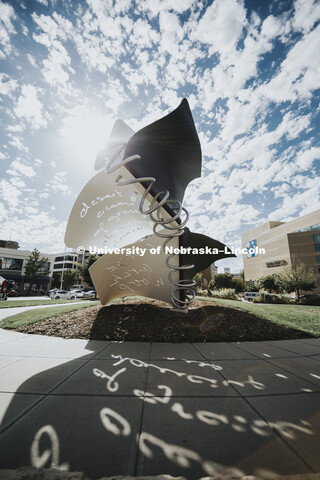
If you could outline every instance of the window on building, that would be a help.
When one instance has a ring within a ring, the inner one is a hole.
[[[65,261],[72,261],[73,263],[74,259],[74,256],[67,255],[66,257],[65,255]]]
[[[317,260],[317,264],[320,264],[320,255],[317,255],[316,258]]]
[[[55,257],[55,262],[57,262],[64,261],[64,257],[62,256],[58,257]]]
[[[315,245],[314,243],[315,251],[320,251],[320,243],[316,243]]]
[[[22,270],[23,261],[22,259],[18,259],[6,257],[0,257],[0,269],[7,270]]]
[[[320,242],[320,234],[313,234],[313,241],[316,242]]]
[[[41,272],[48,272],[50,269],[50,262],[45,262],[43,266],[41,268],[40,267],[38,271]]]
[[[308,232],[316,230],[320,230],[320,223],[318,224],[316,224],[306,227],[303,228],[294,232],[291,233],[293,233]]]

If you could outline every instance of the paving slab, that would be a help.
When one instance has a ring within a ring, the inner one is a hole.
[[[47,468],[54,467],[60,469],[85,472],[86,477],[93,479],[101,478],[106,475],[134,475],[137,452],[137,444],[136,439],[140,426],[143,403],[139,398],[86,396],[48,396],[13,425],[10,429],[3,433],[0,439],[1,468],[16,468],[27,465]]]
[[[277,341],[271,341],[267,343],[274,346],[280,348],[305,356],[315,355],[320,354],[320,344],[314,343],[316,344],[311,344],[294,340],[281,340]]]
[[[0,393],[0,433],[4,430],[26,412],[42,398],[45,398],[41,395],[27,394],[3,393]],[[11,404],[11,407],[8,411],[8,408]]]
[[[176,360],[170,361],[163,361],[151,360],[149,364],[149,369],[147,381],[147,393],[161,397],[181,396],[200,397],[204,396],[208,397],[223,396],[238,396],[237,391],[230,385],[225,380],[216,369],[214,365],[203,362],[196,361],[191,363]]]
[[[99,395],[108,396],[112,395],[125,396],[133,396],[144,395],[148,368],[148,364],[144,367],[138,368],[127,361],[117,367],[114,360],[93,359],[87,363],[70,377],[62,383],[59,387],[54,390],[53,394],[70,394],[93,395]]]
[[[252,359],[257,358],[253,355],[236,346],[229,343],[193,343],[192,345],[207,359],[212,360],[235,359]]]
[[[36,351],[33,355],[35,356],[51,358],[58,358],[73,359],[85,357],[86,360],[95,356],[106,347],[108,343],[103,341],[90,341],[79,339],[60,339],[60,342],[51,346],[40,351]]]
[[[232,344],[245,351],[252,354],[257,357],[264,359],[275,358],[290,357],[297,356],[300,354],[290,351],[286,350],[270,344],[270,343],[264,341],[262,342],[233,342]]]
[[[23,359],[25,357],[19,356],[11,356],[8,355],[4,356],[0,356],[0,369],[15,362]]]
[[[20,333],[18,332],[5,330],[0,328],[0,344],[3,343],[5,343],[12,340],[16,342],[18,338],[20,338],[28,336],[27,334]]]
[[[288,395],[285,399],[281,396],[253,398],[247,400],[263,417],[269,424],[300,457],[316,472],[320,472],[320,393],[310,394]]]
[[[309,344],[319,346],[320,344],[320,337],[316,338],[312,338],[300,339],[298,341],[300,342]]]
[[[150,360],[182,359],[180,358],[188,359],[203,360],[204,356],[192,345],[188,343],[177,344],[163,343],[155,342],[151,344]]]
[[[263,473],[262,478],[271,478],[277,474],[302,473],[310,473],[311,469],[301,461],[248,404],[242,398],[182,398],[176,397],[167,404],[159,403],[155,404],[145,403],[139,446],[139,452],[137,474],[142,475],[169,473],[174,476],[182,475],[189,479],[229,476],[255,475],[259,476]]]
[[[112,359],[119,355],[123,356],[137,359],[142,360],[148,360],[150,355],[150,342],[105,342],[106,348],[98,354],[96,358],[108,359]]]
[[[21,355],[28,356],[40,352],[46,348],[60,344],[63,340],[57,337],[50,337],[38,335],[29,335],[27,336],[19,337],[19,339],[15,341],[12,337],[10,341],[0,344],[0,355]]]
[[[45,358],[25,357],[25,358],[12,364],[8,365],[0,370],[0,392],[17,392],[19,388],[19,393],[47,393],[67,376],[77,370],[84,362],[80,360],[74,360],[70,363],[64,359],[54,358]]]
[[[236,362],[230,360],[218,362],[222,368],[220,372],[235,389],[243,396],[269,395],[297,393],[305,391],[310,392],[320,390],[315,385],[298,377],[292,373],[286,371],[277,366],[262,360],[240,360]]]
[[[278,367],[282,369],[292,373],[320,387],[320,362],[312,357],[300,357],[285,359],[270,360],[269,362]]]

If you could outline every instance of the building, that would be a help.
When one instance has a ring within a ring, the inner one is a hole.
[[[47,276],[36,278],[33,284],[30,286],[26,277],[25,279],[25,266],[31,253],[30,251],[23,250],[19,250],[19,244],[16,242],[0,240],[0,276],[1,276],[15,284],[15,288],[19,291],[21,295],[28,293],[30,289],[33,291],[46,291],[51,285],[52,274],[53,272],[54,255],[50,254],[41,254],[41,257],[49,258],[48,259],[43,270],[49,272]]]
[[[307,267],[312,268],[318,281],[318,288],[313,292],[320,293],[320,209],[312,213],[293,220],[288,222],[283,222],[269,221],[242,234],[242,247],[250,250],[247,255],[244,255],[244,271],[246,281],[251,280],[255,281],[264,276],[270,275],[274,273],[279,273],[284,266],[293,266],[299,263],[304,263]],[[260,251],[264,249],[265,253]]]
[[[78,261],[78,254],[75,252],[67,252],[63,253],[55,254],[53,268],[53,273],[63,273],[61,272],[67,269],[71,270],[75,270],[77,269],[79,264]]]
[[[31,251],[19,249],[19,243],[11,241],[0,240],[0,276],[4,277],[5,279],[15,283],[15,287],[21,295],[27,294],[30,289],[34,292],[42,292],[51,288],[53,279],[55,274],[60,274],[67,269],[74,270],[78,269],[79,264],[83,265],[88,257],[88,253],[79,256],[76,252],[67,252],[56,254],[51,254],[41,253],[40,258],[44,257],[48,258],[44,270],[49,272],[47,276],[43,277],[39,276],[31,286],[25,276],[25,266],[30,255]],[[60,282],[55,282],[55,286],[60,286]],[[83,282],[79,281],[80,285]]]
[[[224,273],[230,273],[230,268],[228,267],[224,267]]]

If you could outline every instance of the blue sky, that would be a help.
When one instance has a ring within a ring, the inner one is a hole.
[[[115,120],[119,117],[136,130],[166,114],[177,107],[183,97],[188,98],[202,145],[203,159],[202,178],[192,182],[186,191],[185,204],[191,213],[190,228],[236,247],[240,246],[242,232],[268,220],[286,221],[319,209],[319,172],[320,2],[311,0],[282,1],[254,0],[224,0],[204,1],[182,0],[92,0],[72,2],[68,0],[0,0],[0,99],[1,119],[0,142],[0,238],[17,240],[23,249],[37,248],[46,253],[64,251],[64,232],[71,208],[82,187],[95,173],[93,167],[96,153],[108,136]],[[230,266],[233,271],[240,270],[242,262],[240,258],[218,262],[220,266]]]

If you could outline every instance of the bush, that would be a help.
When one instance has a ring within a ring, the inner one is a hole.
[[[205,290],[200,288],[196,290],[196,294],[197,296],[201,296],[206,297],[207,295],[207,290]]]
[[[307,305],[316,306],[320,306],[320,294],[305,294],[297,300],[297,303],[301,305]]]
[[[257,297],[253,299],[253,303],[262,303],[281,304],[286,304],[290,303],[290,298],[284,295],[280,295],[272,294],[261,292],[258,297]]]
[[[219,291],[222,289],[234,289],[237,293],[245,291],[245,284],[243,280],[244,279],[234,278],[233,274],[227,273],[224,273],[220,274],[215,274],[209,283],[209,288],[215,290]]]
[[[227,288],[225,289],[215,290],[211,291],[212,296],[214,297],[221,298],[225,299],[238,300],[238,298],[236,294],[235,289]]]

